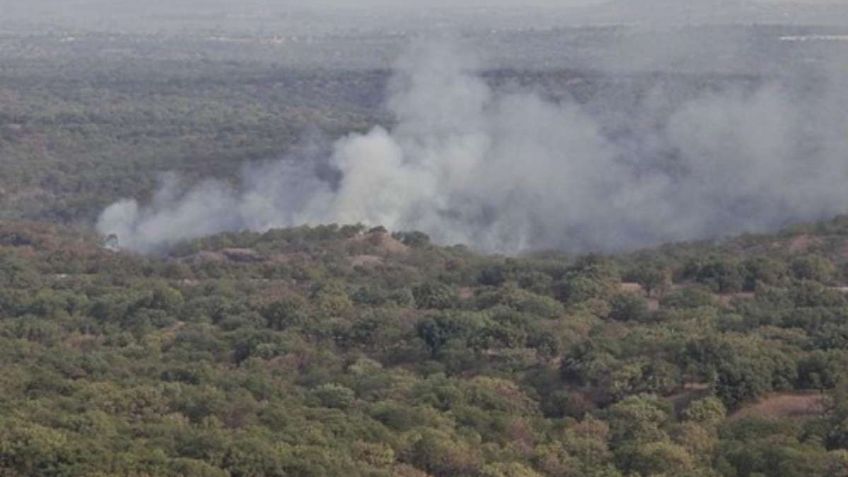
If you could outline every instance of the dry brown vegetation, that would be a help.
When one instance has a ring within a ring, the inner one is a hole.
[[[800,418],[821,415],[825,409],[825,396],[816,390],[808,392],[794,392],[771,394],[750,405],[744,407],[732,414],[729,419],[738,419],[754,417],[774,419],[793,418]]]

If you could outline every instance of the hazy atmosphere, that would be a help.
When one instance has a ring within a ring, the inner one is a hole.
[[[848,0],[0,0],[0,477],[848,477]]]
[[[492,251],[518,252],[549,247],[571,251],[612,250],[776,228],[795,221],[823,218],[843,211],[848,200],[846,152],[848,148],[848,95],[841,56],[827,57],[814,69],[725,86],[677,100],[682,93],[662,84],[650,85],[637,98],[600,96],[583,105],[569,98],[554,103],[529,92],[494,93],[478,75],[479,61],[448,40],[437,45],[416,45],[399,60],[386,105],[397,123],[339,139],[326,158],[290,157],[273,164],[247,165],[240,184],[234,188],[219,182],[206,182],[186,192],[170,180],[147,207],[127,200],[108,207],[97,224],[101,233],[115,233],[126,246],[147,252],[176,241],[229,230],[264,230],[301,224],[354,223],[385,226],[393,230],[422,230],[443,243],[464,243]],[[654,51],[641,57],[662,66],[661,54],[678,55],[683,52]],[[319,177],[316,162],[336,172],[329,177]]]
[[[848,194],[844,187],[848,91],[845,72],[848,65],[847,6],[828,2],[719,0],[626,2],[622,1],[452,2],[420,4],[406,1],[244,2],[204,1],[154,2],[50,1],[20,2],[4,0],[0,28],[6,28],[0,47],[13,80],[37,89],[43,82],[34,76],[57,61],[70,84],[92,84],[88,73],[117,78],[99,100],[120,104],[134,95],[156,109],[181,82],[228,83],[255,104],[249,108],[233,97],[220,105],[234,114],[224,132],[255,113],[263,140],[241,139],[262,148],[233,161],[219,157],[231,144],[209,151],[143,159],[145,148],[165,146],[158,138],[131,139],[142,132],[121,135],[140,181],[114,176],[116,187],[79,206],[81,214],[72,214],[55,202],[34,199],[54,192],[31,176],[6,196],[71,221],[92,224],[104,235],[116,235],[121,246],[143,252],[161,252],[178,242],[220,232],[334,223],[360,223],[397,230],[421,230],[441,244],[462,243],[483,251],[513,253],[547,249],[575,252],[625,250],[672,241],[716,238],[750,231],[769,231],[799,221],[828,217],[843,212]],[[174,136],[173,150],[191,148],[192,141],[175,142],[186,126],[161,124],[163,135]],[[114,173],[130,164],[107,157],[122,150],[124,143],[101,158]],[[210,105],[198,97],[181,107],[186,116]],[[138,88],[148,77],[167,89],[151,86],[146,98]],[[67,188],[87,189],[77,180],[62,176]],[[49,174],[61,174],[64,166],[45,166]],[[80,103],[79,97],[62,95],[65,104]],[[128,76],[106,65],[126,65]],[[323,76],[331,81],[309,81],[304,75]],[[47,154],[56,161],[68,151]],[[266,116],[283,107],[287,115]],[[284,90],[294,80],[300,91]]]
[[[512,253],[543,249],[585,252],[623,250],[666,242],[720,237],[744,232],[773,230],[793,222],[823,218],[842,212],[848,199],[846,149],[848,40],[836,30],[817,33],[802,24],[806,15],[844,10],[822,3],[721,1],[679,2],[552,2],[522,9],[503,1],[502,8],[480,9],[484,19],[474,20],[463,2],[420,10],[412,3],[378,1],[313,5],[313,13],[326,29],[302,48],[313,48],[335,29],[352,32],[357,21],[375,38],[341,56],[360,67],[387,67],[392,76],[376,94],[386,119],[369,131],[332,137],[305,133],[300,141],[307,154],[291,153],[243,165],[235,178],[211,178],[191,187],[181,183],[180,175],[168,174],[152,200],[139,202],[131,197],[109,206],[97,220],[100,233],[116,235],[123,246],[149,253],[183,240],[230,230],[265,230],[302,224],[359,223],[399,230],[421,230],[443,244],[463,243],[482,250]],[[495,87],[487,78],[487,72],[518,67],[548,71],[564,70],[572,77],[554,98],[534,85],[508,81]],[[381,37],[389,26],[365,14],[383,8],[402,19],[404,7],[440,21]],[[513,17],[529,22],[549,15],[564,21],[565,30],[481,30]],[[792,27],[741,26],[784,19]],[[335,67],[332,56],[323,64],[311,56],[309,67]],[[593,81],[602,86],[581,97],[580,90]],[[604,22],[604,28],[574,26],[591,20]],[[333,23],[350,12],[352,23]],[[832,23],[845,15],[822,15]]]

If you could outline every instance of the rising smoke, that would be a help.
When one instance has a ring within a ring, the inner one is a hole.
[[[477,249],[510,253],[553,248],[574,252],[619,250],[664,242],[715,237],[742,232],[774,229],[791,221],[814,219],[844,212],[848,206],[848,105],[845,85],[830,81],[766,81],[752,88],[730,86],[671,103],[661,88],[642,96],[629,111],[616,111],[616,101],[608,98],[594,105],[570,100],[550,101],[531,93],[498,93],[477,75],[476,62],[454,48],[433,45],[415,47],[399,62],[387,104],[397,125],[339,139],[325,159],[297,157],[245,168],[239,188],[212,180],[183,192],[176,178],[168,178],[149,205],[126,199],[107,207],[96,226],[101,233],[117,235],[122,247],[141,252],[158,252],[179,241],[230,230],[264,230],[301,224],[348,223],[383,225],[392,230],[422,230],[441,243],[466,243]],[[334,174],[315,172],[328,165]]]

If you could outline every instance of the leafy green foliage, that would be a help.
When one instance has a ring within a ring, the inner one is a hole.
[[[143,257],[101,250],[98,238],[70,230],[26,223],[0,223],[0,261],[4,285],[0,293],[0,405],[5,411],[0,439],[0,469],[10,475],[406,475],[413,476],[662,475],[839,475],[848,459],[844,384],[847,300],[833,271],[841,263],[836,255],[769,254],[696,248],[697,254],[715,256],[694,272],[690,245],[666,249],[663,256],[483,258],[463,248],[441,248],[418,241],[397,253],[379,248],[385,230],[331,226],[220,235],[181,245],[165,257]],[[747,409],[775,394],[801,390],[830,393],[801,420],[776,408],[772,420],[744,416]],[[232,247],[251,251],[253,261],[215,260],[213,265],[201,258]],[[634,265],[657,269],[653,286],[633,287]],[[382,259],[364,268],[353,259],[366,253]]]
[[[100,239],[75,226],[92,221],[102,206],[124,196],[149,197],[162,171],[177,171],[187,186],[207,176],[234,177],[246,161],[314,150],[296,140],[309,131],[330,137],[391,121],[376,107],[386,71],[291,70],[278,65],[268,52],[240,46],[226,56],[218,47],[176,39],[86,35],[75,47],[52,37],[29,37],[0,46],[0,219],[50,219],[67,227],[17,221],[0,224],[0,476],[462,476],[477,477],[592,476],[848,476],[848,321],[848,217],[793,228],[775,235],[751,235],[715,243],[682,244],[614,256],[565,257],[552,253],[512,258],[479,256],[462,247],[438,248],[424,233],[340,225],[223,234],[177,245],[164,257],[143,257],[100,249]],[[790,412],[770,407],[771,400],[798,392],[811,406]],[[539,78],[552,89],[573,83],[570,73],[550,72]],[[164,53],[177,42],[186,54],[177,61]],[[226,250],[248,251],[249,262],[230,259]],[[495,81],[511,82],[516,72],[497,72]],[[745,414],[762,406],[767,416]],[[379,247],[390,238],[402,246]]]

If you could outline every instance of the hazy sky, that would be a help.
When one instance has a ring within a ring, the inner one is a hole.
[[[646,8],[656,4],[673,5],[678,8],[710,6],[717,9],[737,7],[741,5],[794,5],[827,4],[839,5],[845,3],[838,0],[244,0],[240,1],[222,0],[150,0],[143,2],[124,0],[0,0],[0,7],[10,10],[42,9],[46,8],[71,9],[83,7],[95,7],[103,9],[122,8],[132,5],[135,9],[154,8],[158,9],[167,8],[177,9],[194,8],[200,13],[202,8],[231,9],[236,11],[247,6],[263,6],[273,8],[304,8],[329,7],[360,8],[393,7],[442,8],[453,7],[558,7],[562,8],[596,6],[603,8]]]
[[[180,30],[213,26],[236,29],[242,29],[279,20],[297,12],[327,13],[329,24],[342,29],[353,27],[362,31],[385,27],[399,27],[397,15],[403,15],[404,20],[415,21],[405,10],[412,8],[436,12],[443,16],[455,12],[454,24],[485,28],[489,25],[477,9],[488,9],[488,22],[496,15],[513,23],[492,23],[493,28],[598,24],[620,23],[654,25],[658,24],[727,23],[778,23],[848,25],[848,0],[238,0],[85,0],[0,0],[0,25],[51,24],[118,30],[176,28]],[[428,26],[420,21],[417,26]]]

